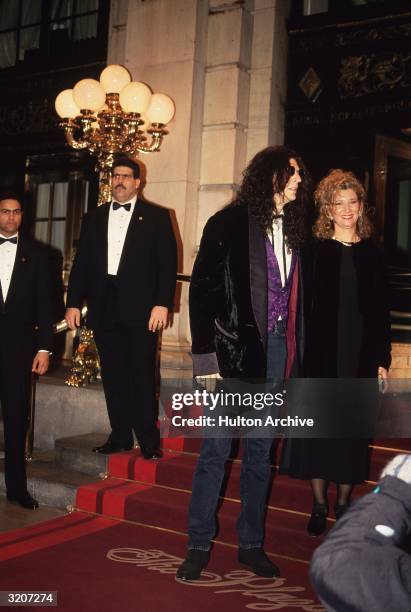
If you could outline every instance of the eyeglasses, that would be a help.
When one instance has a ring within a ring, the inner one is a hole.
[[[305,170],[302,168],[301,167],[298,171],[294,166],[288,166],[287,168],[287,172],[290,177],[294,176],[296,173],[296,171],[299,175],[301,179],[305,178],[306,174]]]
[[[124,174],[116,173],[112,175],[113,179],[117,180],[121,179],[124,180],[129,180],[134,178],[132,174]]]
[[[4,216],[8,215],[9,216],[19,216],[22,214],[22,210],[20,208],[18,209],[2,209],[0,210],[0,214]]]

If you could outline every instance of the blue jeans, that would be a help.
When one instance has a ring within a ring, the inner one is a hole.
[[[209,550],[216,531],[216,511],[222,483],[225,473],[224,467],[231,450],[232,438],[204,438],[193,480],[192,494],[189,508],[188,549]],[[272,439],[246,438],[242,438],[243,454],[240,478],[241,511],[237,524],[238,541],[240,548],[261,548],[264,540],[264,518],[267,493],[271,473],[270,458]],[[286,345],[284,331],[280,325],[268,338],[267,355],[267,378],[283,378],[286,358]]]

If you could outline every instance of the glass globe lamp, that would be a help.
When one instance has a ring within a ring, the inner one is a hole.
[[[73,95],[74,101],[81,110],[88,110],[95,111],[102,107],[105,102],[105,92],[100,82],[94,79],[82,79],[73,87]]]
[[[150,105],[145,114],[148,120],[153,124],[161,124],[165,125],[171,121],[175,113],[175,107],[174,103],[170,97],[161,93],[154,93],[151,99]]]
[[[119,94],[123,88],[129,84],[131,80],[130,74],[126,68],[120,65],[113,64],[106,67],[102,72],[100,76],[100,82],[106,94],[113,93]]]
[[[138,113],[140,114],[145,113],[149,106],[152,98],[152,93],[149,87],[145,84],[141,82],[137,82],[133,81],[124,87],[120,93],[119,100],[124,111],[128,113]]]

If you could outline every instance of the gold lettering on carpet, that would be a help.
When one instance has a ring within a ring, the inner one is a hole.
[[[298,586],[286,586],[286,578],[262,578],[247,570],[234,570],[222,576],[208,571],[203,571],[201,581],[183,581],[175,579],[179,584],[189,587],[213,589],[215,594],[237,593],[249,600],[244,600],[244,607],[251,610],[279,610],[287,608],[297,608],[306,612],[324,612],[324,608],[319,604],[303,595],[305,588]],[[165,574],[175,574],[183,559],[157,549],[117,548],[108,551],[107,558],[115,562],[133,564],[139,567]]]

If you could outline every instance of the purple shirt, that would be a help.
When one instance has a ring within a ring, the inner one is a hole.
[[[270,334],[276,323],[280,317],[286,322],[288,315],[288,305],[291,288],[291,282],[296,262],[296,257],[294,253],[292,255],[291,264],[289,272],[284,286],[282,286],[281,276],[278,262],[270,241],[267,236],[266,241],[267,271],[268,281],[268,306],[267,329]]]

